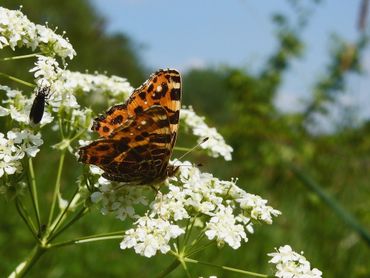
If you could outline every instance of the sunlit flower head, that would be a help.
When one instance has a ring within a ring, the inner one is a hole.
[[[316,268],[311,269],[310,262],[306,260],[306,258],[301,254],[295,253],[289,245],[285,245],[276,249],[276,252],[267,254],[273,258],[269,262],[276,265],[276,271],[275,276],[281,278],[318,278],[322,277],[322,272]]]
[[[198,137],[198,143],[200,143],[205,139],[203,138],[208,138],[208,140],[200,145],[200,147],[208,151],[209,154],[214,157],[222,156],[226,160],[231,160],[232,147],[226,144],[224,139],[221,134],[218,133],[216,129],[208,126],[205,122],[204,117],[201,117],[196,114],[191,107],[187,108],[182,108],[181,110],[180,117],[184,122],[187,128],[191,129],[193,134]]]
[[[34,50],[38,47],[44,54],[51,56],[57,55],[64,59],[67,58],[71,59],[77,54],[67,39],[57,34],[52,30],[42,25],[35,24],[28,19],[20,10],[11,10],[1,7],[0,8],[0,49],[9,46],[13,51],[17,47],[21,47],[25,46]]]
[[[170,250],[170,246],[169,243],[171,239],[176,238],[180,235],[184,233],[185,231],[177,225],[163,219],[154,219],[146,216],[142,216],[135,224],[136,227],[125,232],[124,238],[120,245],[121,249],[134,248],[135,252],[143,256],[147,257],[151,257],[155,255],[159,251],[164,254]]]

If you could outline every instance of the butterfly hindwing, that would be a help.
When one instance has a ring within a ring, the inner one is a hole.
[[[99,139],[84,147],[80,148],[80,160],[85,163],[97,165],[105,171],[104,176],[112,180],[130,183],[144,183],[161,179],[165,175],[171,153],[170,148],[173,138],[171,137],[170,124],[166,110],[161,106],[156,105],[149,108],[142,113],[131,120],[129,125],[117,130],[110,135],[108,139],[104,138]]]

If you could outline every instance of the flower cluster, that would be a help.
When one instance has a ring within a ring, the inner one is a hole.
[[[212,157],[216,157],[221,156],[226,160],[231,160],[232,147],[226,144],[224,139],[221,134],[219,134],[215,128],[211,128],[205,123],[204,118],[199,116],[193,111],[192,107],[184,108],[181,110],[180,117],[183,120],[187,127],[191,129],[194,135],[198,136],[198,143],[202,142],[204,138],[208,138],[208,140],[200,145],[200,147],[207,150]]]
[[[28,130],[20,130],[14,129],[7,132],[6,138],[3,133],[0,133],[0,178],[6,173],[8,175],[12,175],[18,173],[22,171],[22,165],[20,161],[25,155],[31,157],[35,157],[39,150],[39,146],[43,145],[43,141],[39,133],[35,134]]]
[[[99,187],[99,191],[94,192],[91,196],[91,200],[95,203],[101,202],[101,213],[104,214],[112,213],[117,218],[123,221],[128,217],[134,219],[139,217],[135,210],[134,206],[138,204],[146,205],[149,203],[145,197],[141,192],[144,188],[139,188],[127,186],[123,186],[119,188],[115,187],[110,181],[102,177],[100,177],[97,184],[95,186]]]
[[[215,240],[220,247],[226,244],[235,249],[240,248],[242,241],[248,241],[247,233],[253,233],[253,225],[255,221],[271,224],[273,216],[278,216],[280,212],[266,205],[267,201],[258,196],[247,193],[236,185],[234,181],[222,181],[207,173],[203,173],[188,162],[182,162],[179,176],[170,178],[168,182],[168,192],[164,194],[159,193],[154,201],[150,204],[151,209],[142,217],[137,220],[135,227],[127,231],[121,244],[122,248],[134,248],[136,252],[144,256],[153,256],[158,251],[162,252],[170,250],[170,240],[183,234],[179,232],[174,234],[170,231],[179,231],[186,230],[182,220],[196,221],[198,226],[202,227],[206,237],[210,240]],[[127,201],[118,197],[123,187],[135,191],[139,187],[131,187],[114,185],[108,181],[109,194],[100,184],[100,191],[105,200],[111,199],[117,202],[116,207],[126,207],[122,203]],[[103,212],[112,207],[112,200],[107,206],[107,200],[103,204]]]
[[[121,249],[134,248],[135,252],[142,255],[147,257],[151,257],[155,255],[159,251],[164,254],[170,251],[170,247],[168,243],[171,239],[176,238],[185,232],[185,230],[176,225],[174,225],[167,221],[159,218],[155,219],[147,216],[143,216],[136,223],[136,228],[127,231],[123,240],[120,245]]]
[[[136,214],[134,206],[140,204],[145,205],[149,204],[143,193],[144,188],[140,187],[121,186],[121,187],[113,184],[108,180],[100,176],[103,172],[101,169],[91,164],[90,169],[91,174],[96,177],[99,177],[96,183],[95,182],[94,187],[100,189],[91,194],[91,199],[93,203],[101,203],[101,213],[105,215],[106,214],[111,213],[117,218],[123,221],[128,217],[132,219],[136,219],[140,216]]]
[[[276,274],[275,272],[276,277],[283,278],[318,278],[322,277],[322,272],[316,268],[311,269],[310,262],[306,260],[306,258],[301,254],[295,253],[289,245],[284,246],[280,247],[274,253],[270,253],[267,255],[273,257],[269,262],[276,265]]]
[[[42,52],[50,56],[57,55],[64,59],[67,57],[71,59],[76,55],[76,53],[69,41],[45,26],[32,23],[20,10],[11,10],[1,7],[0,8],[0,50],[5,46],[9,46],[13,50],[17,47],[25,46],[34,50],[38,47]]]

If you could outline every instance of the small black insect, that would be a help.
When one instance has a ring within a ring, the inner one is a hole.
[[[34,99],[30,112],[29,117],[30,123],[34,124],[38,124],[41,120],[43,116],[44,112],[45,103],[47,103],[47,99],[49,98],[50,94],[50,88],[51,87],[47,86],[45,87],[41,87],[37,90],[35,99]]]

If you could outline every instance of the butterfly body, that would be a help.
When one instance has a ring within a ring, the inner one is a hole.
[[[181,95],[181,81],[180,74],[175,70],[158,70],[144,84],[134,91],[126,103],[114,106],[107,111],[105,115],[100,116],[95,119],[92,129],[100,134],[100,138],[88,145],[80,148],[79,152],[80,156],[79,160],[87,164],[94,164],[104,170],[103,177],[112,180],[134,185],[148,185],[163,182],[167,177],[176,174],[177,167],[170,165],[169,161],[177,136]]]

